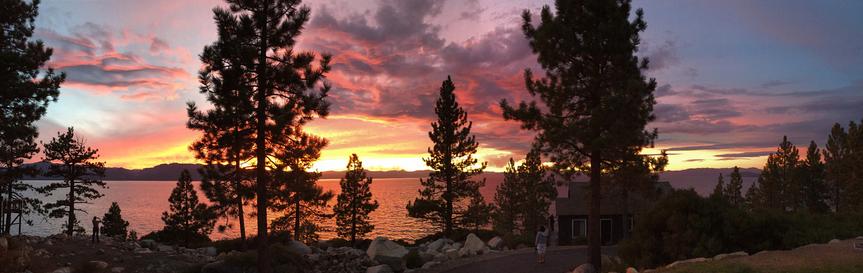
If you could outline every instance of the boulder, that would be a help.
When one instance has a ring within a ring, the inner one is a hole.
[[[396,243],[389,240],[385,237],[378,237],[371,242],[366,252],[368,257],[382,264],[388,265],[392,270],[401,271],[405,269],[405,262],[404,258],[409,252],[406,248]]]
[[[439,264],[440,264],[440,262],[434,261],[430,261],[425,263],[424,263],[421,268],[424,269],[430,269],[430,268],[435,266]]]
[[[749,254],[743,251],[740,251],[731,253],[724,254],[720,254],[713,257],[712,260],[722,260],[731,258],[742,257],[748,256]]]
[[[476,254],[477,253],[471,250],[466,247],[462,247],[458,252],[458,256],[461,257],[467,257],[472,256]]]
[[[104,261],[101,261],[96,260],[92,261],[88,261],[85,265],[86,268],[92,269],[95,271],[103,270],[107,268],[108,268],[108,263]]]
[[[447,261],[449,258],[445,255],[442,253],[438,253],[438,254],[434,256],[434,261],[441,262]]]
[[[463,244],[459,242],[454,242],[456,243],[451,244],[451,247],[455,249],[459,249],[462,248]]]
[[[471,254],[481,253],[486,246],[485,242],[484,242],[478,237],[474,234],[472,233],[467,236],[463,248],[466,248]]]
[[[50,273],[71,273],[74,271],[69,267],[62,267],[57,269],[56,269]]]
[[[174,247],[169,245],[166,245],[158,244],[156,248],[159,252],[172,252],[174,251]]]
[[[421,252],[423,251],[419,252],[419,256],[423,262],[424,263],[434,260],[435,255],[439,253],[432,251]]]
[[[459,258],[459,251],[454,249],[447,249],[444,253],[445,256],[450,260]]]
[[[291,242],[286,245],[286,249],[288,252],[302,256],[303,255],[309,254],[313,251],[312,250],[311,248],[300,241],[292,240]]]
[[[438,239],[433,242],[429,243],[426,247],[429,251],[430,250],[438,251],[447,244],[447,240],[442,238],[441,238],[439,239]]]
[[[211,263],[204,265],[201,269],[201,273],[243,273],[246,271],[242,268],[227,264],[221,261]]]
[[[366,269],[366,273],[391,273],[395,272],[388,266],[389,265],[383,264],[381,265],[380,265],[369,267]]]
[[[833,244],[840,243],[841,241],[837,239],[833,239],[828,242],[829,244]]]
[[[504,242],[502,238],[498,236],[491,238],[487,243],[487,245],[492,249],[498,250],[499,249],[502,247]]]
[[[139,244],[141,247],[148,248],[153,250],[157,247],[157,243],[154,240],[150,239],[144,239],[139,242]]]
[[[125,268],[121,267],[112,267],[110,270],[111,273],[120,273],[124,272]]]
[[[627,267],[625,273],[639,273],[638,270],[632,267],[628,267],[628,269]]]
[[[594,268],[591,264],[582,264],[574,269],[572,272],[573,273],[596,273],[595,269]]]
[[[138,254],[148,254],[153,252],[150,249],[141,247],[143,248],[137,248],[133,250],[133,253]]]
[[[710,261],[710,259],[701,257],[697,258],[695,258],[684,260],[676,261],[666,266],[665,268],[671,268],[680,265],[693,263],[697,263],[701,262]]]

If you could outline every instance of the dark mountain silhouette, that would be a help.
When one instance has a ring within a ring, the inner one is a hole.
[[[176,181],[183,169],[191,171],[193,181],[201,179],[196,170],[202,165],[183,163],[159,164],[152,167],[141,169],[130,169],[115,167],[106,168],[106,176],[103,180],[112,181]],[[698,168],[675,171],[666,171],[659,176],[662,181],[669,181],[674,188],[681,189],[691,188],[703,196],[708,196],[715,186],[719,174],[722,173],[726,177],[730,176],[732,168]],[[424,178],[428,176],[429,171],[414,171],[395,170],[391,171],[368,171],[369,176],[375,178]],[[744,182],[744,192],[758,177],[760,170],[756,168],[741,169]],[[488,184],[495,185],[503,180],[503,173],[486,172],[479,177],[486,179]],[[344,177],[344,171],[326,171],[322,173],[322,179],[338,179]],[[50,163],[44,162],[36,162],[28,165],[44,171],[48,168]],[[50,178],[42,176],[25,178],[36,180],[45,180]],[[574,180],[587,181],[587,176],[578,176]]]

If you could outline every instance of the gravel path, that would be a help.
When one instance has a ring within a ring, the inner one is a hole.
[[[585,262],[587,255],[586,247],[582,246],[570,246],[566,247],[553,247],[548,250],[546,257],[546,263],[542,264],[536,263],[536,257],[532,249],[522,249],[517,251],[506,253],[501,253],[479,256],[469,259],[464,259],[450,262],[433,269],[425,272],[458,273],[517,273],[540,272],[560,273],[568,271]],[[612,247],[608,248],[603,248],[603,253],[608,254],[613,254],[616,249]]]

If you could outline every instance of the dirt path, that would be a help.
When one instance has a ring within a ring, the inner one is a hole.
[[[586,247],[582,246],[570,246],[566,247],[554,247],[549,250],[546,257],[546,263],[542,264],[537,264],[535,254],[532,249],[524,249],[513,252],[479,256],[471,259],[465,259],[450,262],[433,269],[425,272],[444,273],[517,273],[540,272],[560,273],[568,271],[585,262],[587,255]],[[614,254],[616,251],[615,247],[603,248],[603,254]]]

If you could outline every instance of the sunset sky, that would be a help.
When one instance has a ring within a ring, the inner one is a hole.
[[[800,147],[813,140],[822,146],[832,123],[863,119],[863,1],[774,1],[635,1],[634,6],[644,8],[648,25],[639,54],[650,58],[652,66],[648,73],[658,81],[656,121],[649,126],[660,130],[656,148],[669,150],[671,170],[701,167],[759,167],[785,134]],[[370,170],[423,169],[422,159],[430,142],[426,134],[434,117],[433,107],[441,81],[452,75],[459,101],[467,110],[480,146],[479,157],[497,172],[510,157],[522,158],[533,136],[501,116],[498,101],[530,99],[524,89],[523,70],[538,65],[520,29],[522,9],[535,10],[553,1],[453,0],[400,1],[339,0],[303,2],[312,8],[312,18],[301,38],[300,48],[333,54],[335,64],[327,79],[333,84],[331,117],[311,123],[307,129],[332,141],[315,167],[319,170],[344,169],[349,153],[357,153]],[[47,116],[38,123],[43,142],[65,127],[74,126],[109,166],[143,168],[162,163],[195,161],[187,147],[198,134],[185,128],[187,101],[206,105],[196,79],[201,48],[217,39],[211,9],[223,3],[218,0],[43,0],[35,36],[55,49],[50,65],[68,74],[57,103],[49,105]]]

